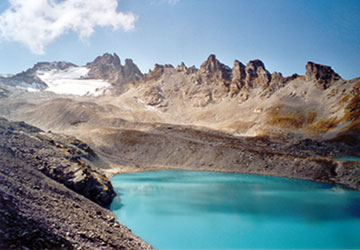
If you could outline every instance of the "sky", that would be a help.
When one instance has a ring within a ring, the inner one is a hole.
[[[360,0],[202,0],[0,0],[0,74],[18,73],[31,67],[36,63],[42,61],[68,61],[82,66],[106,52],[118,54],[122,62],[127,58],[131,58],[144,73],[153,68],[155,63],[179,65],[182,61],[188,66],[199,66],[211,54],[215,54],[220,61],[232,67],[235,58],[245,64],[250,60],[261,59],[271,73],[275,71],[280,72],[287,76],[295,73],[304,74],[307,61],[312,61],[330,66],[345,79],[351,79],[360,76]]]

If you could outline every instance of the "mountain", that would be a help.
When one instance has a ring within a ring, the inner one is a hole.
[[[188,67],[183,63],[177,66],[155,64],[154,69],[145,74],[141,73],[137,66],[128,58],[122,66],[119,56],[106,53],[85,66],[80,67],[70,64],[33,70],[37,76],[45,81],[48,87],[41,91],[32,93],[0,85],[0,114],[14,120],[24,120],[45,130],[65,133],[79,138],[87,143],[114,168],[105,171],[111,172],[119,166],[123,168],[164,166],[173,167],[185,166],[183,162],[179,165],[166,161],[160,161],[156,164],[141,160],[140,154],[147,157],[154,157],[151,153],[156,144],[144,144],[139,149],[127,154],[130,147],[112,139],[129,140],[138,146],[140,132],[156,130],[155,134],[146,135],[150,137],[166,136],[170,131],[157,131],[156,127],[166,127],[181,126],[199,131],[209,130],[221,133],[221,137],[225,137],[229,134],[240,138],[254,137],[267,138],[272,142],[282,143],[286,140],[293,145],[309,139],[327,145],[328,153],[315,153],[314,157],[331,157],[350,155],[359,155],[360,149],[359,96],[360,78],[345,80],[330,67],[312,62],[305,64],[306,74],[285,76],[278,72],[269,72],[261,60],[251,60],[246,65],[235,59],[232,69],[221,62],[212,54],[201,64],[200,68]],[[164,152],[176,155],[179,148],[188,148],[171,142],[174,138],[169,138],[169,145]],[[60,93],[50,94],[55,82],[59,88],[66,89],[67,95]],[[105,84],[95,88],[95,83]],[[79,91],[86,85],[85,91]]]
[[[80,66],[67,62],[43,62],[35,64],[32,68],[13,76],[0,76],[0,83],[33,91],[40,91],[40,90],[53,92],[59,94],[82,95],[87,95],[96,96],[104,94],[105,90],[115,86],[117,90],[128,83],[136,81],[143,76],[138,68],[131,59],[126,59],[124,67],[121,65],[119,57],[116,54],[112,55],[107,53],[102,56],[97,57],[93,62],[89,63],[85,66]]]
[[[125,84],[129,82],[133,82],[139,80],[143,76],[137,65],[133,63],[132,59],[125,59],[125,65],[121,65],[120,59],[116,53],[112,54],[106,53],[103,55],[98,57],[92,62],[87,64],[86,66],[89,70],[87,77],[91,79],[101,79],[106,80],[121,87],[121,84]]]

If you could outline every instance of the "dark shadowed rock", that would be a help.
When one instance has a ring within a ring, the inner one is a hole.
[[[128,81],[134,81],[132,82],[139,80],[143,75],[139,69],[136,64],[133,63],[132,59],[125,59],[124,72],[124,78]]]
[[[314,81],[319,88],[326,89],[330,86],[333,82],[341,79],[340,75],[333,71],[333,69],[329,66],[318,64],[309,61],[306,66],[306,80],[309,81]]]

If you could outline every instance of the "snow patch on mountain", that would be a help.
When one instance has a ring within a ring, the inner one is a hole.
[[[87,95],[98,96],[103,94],[105,90],[111,86],[110,83],[103,80],[86,79],[89,69],[85,67],[72,67],[62,70],[55,69],[48,71],[38,71],[37,76],[49,86],[44,91],[50,91],[59,94],[82,95]]]

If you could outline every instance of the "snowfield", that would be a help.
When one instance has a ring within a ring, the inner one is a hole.
[[[105,90],[111,86],[111,84],[103,80],[89,79],[83,79],[88,75],[89,69],[85,67],[72,67],[64,70],[62,70],[40,71],[37,72],[37,76],[49,86],[44,91],[50,91],[59,94],[82,95],[81,96],[87,95],[98,96],[104,93]]]

